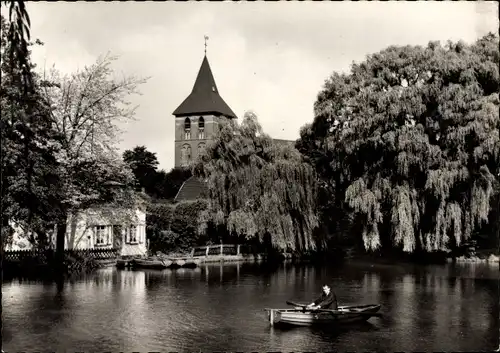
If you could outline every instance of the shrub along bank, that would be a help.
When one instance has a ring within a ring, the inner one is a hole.
[[[177,203],[153,203],[149,206],[147,218],[147,236],[149,240],[149,249],[151,253],[161,252],[166,253],[185,253],[189,251],[191,247],[198,245],[205,245],[209,240],[205,234],[201,234],[198,230],[198,219],[201,211],[206,209],[208,202],[205,200],[197,200],[193,201],[184,201]]]

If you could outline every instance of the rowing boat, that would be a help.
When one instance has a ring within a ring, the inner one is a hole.
[[[188,268],[194,268],[198,266],[200,262],[200,259],[186,258],[169,258],[165,259],[159,258],[149,258],[147,259],[135,259],[131,261],[131,267],[135,268],[156,269],[177,268],[181,267]]]
[[[134,259],[131,264],[134,268],[156,269],[165,269],[172,265],[172,261],[166,260],[164,261],[160,259],[161,260],[147,259]]]
[[[324,309],[308,310],[303,307],[296,307],[292,309],[265,309],[268,314],[268,318],[271,325],[290,325],[301,326],[324,325],[331,325],[348,324],[366,321],[372,317],[381,316],[378,312],[382,306],[378,304],[367,304],[369,305],[346,306],[339,306],[337,310]]]

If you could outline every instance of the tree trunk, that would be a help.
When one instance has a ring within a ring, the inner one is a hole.
[[[499,250],[498,254],[500,254],[500,191],[497,195],[497,201],[496,210],[494,210],[494,214],[496,214],[496,220],[495,224],[496,228],[496,237],[494,237],[494,247]]]
[[[64,257],[65,243],[66,225],[67,227],[66,221],[67,217],[62,217],[58,222],[56,228],[56,242],[55,263],[57,272],[61,273],[63,270]]]

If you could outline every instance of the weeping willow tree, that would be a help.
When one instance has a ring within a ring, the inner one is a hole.
[[[315,209],[317,188],[315,172],[311,166],[303,161],[301,154],[292,146],[275,143],[269,136],[263,133],[262,129],[253,113],[246,113],[241,125],[227,120],[223,122],[217,136],[194,168],[194,175],[208,182],[209,204],[206,210],[200,214],[200,232],[206,232],[209,224],[226,227],[230,234],[248,239],[258,239],[262,244],[267,238],[275,249],[299,252],[316,249],[317,244],[313,235],[318,223]]]
[[[500,173],[499,62],[498,37],[490,34],[471,45],[448,42],[445,46],[433,41],[426,47],[414,46],[392,47],[370,56],[361,64],[353,64],[350,74],[334,74],[328,79],[315,104],[315,118],[313,123],[303,128],[297,147],[313,164],[324,184],[330,185],[331,197],[336,207],[346,213],[353,213],[355,223],[361,224],[360,235],[366,250],[397,247],[405,252],[445,250],[458,246],[469,239],[474,232],[482,229],[493,209],[499,205],[493,200]]]

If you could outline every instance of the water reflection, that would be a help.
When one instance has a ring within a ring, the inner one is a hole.
[[[107,269],[93,275],[57,285],[38,282],[12,281],[3,283],[4,332],[3,341],[6,351],[37,350],[41,346],[57,351],[92,351],[105,349],[111,351],[323,351],[327,350],[352,351],[439,351],[461,351],[496,348],[499,328],[498,273],[484,267],[430,266],[426,267],[353,264],[335,268],[323,268],[285,264],[273,266],[233,263],[202,266],[196,269],[138,271]],[[318,295],[323,283],[331,284],[341,304],[381,303],[384,317],[348,330],[299,328],[290,330],[280,330],[269,327],[263,307],[284,308],[287,300],[308,302]]]

